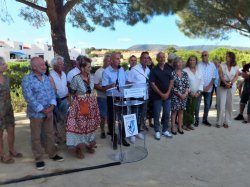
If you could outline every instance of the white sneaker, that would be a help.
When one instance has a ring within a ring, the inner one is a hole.
[[[140,133],[139,133],[135,136],[139,139],[144,140],[144,134]]]
[[[155,138],[156,140],[160,140],[161,134],[160,136],[160,132],[156,132],[155,134]]]
[[[133,144],[135,144],[136,139],[135,136],[131,136],[130,138],[130,142]]]
[[[172,138],[172,134],[170,132],[166,131],[161,134],[167,138]]]

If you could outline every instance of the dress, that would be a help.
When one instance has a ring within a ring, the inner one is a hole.
[[[10,92],[9,79],[5,76],[4,75],[5,80],[4,84],[0,84],[0,129],[5,129],[9,127],[9,126],[13,126],[15,122],[12,105],[11,102]]]
[[[171,109],[172,111],[185,110],[186,108],[187,98],[183,100],[179,99],[181,98],[176,95],[179,93],[184,94],[189,87],[190,87],[187,73],[183,71],[182,70],[182,75],[180,78],[176,73],[176,71],[173,71],[172,74],[172,78],[173,76],[174,83],[172,91],[171,104]]]
[[[77,75],[72,79],[71,84],[71,88],[76,91],[76,95],[77,95],[73,100],[71,105],[69,109],[69,114],[66,127],[66,143],[68,147],[75,147],[82,144],[88,146],[94,143],[95,139],[95,135],[94,132],[97,128],[100,123],[100,116],[96,98],[96,96],[92,94],[86,94],[88,87],[93,91],[94,83],[92,75],[90,78],[90,83],[88,84],[82,80],[81,75]],[[80,104],[82,101],[87,102],[89,105],[89,113],[84,115],[83,116],[80,112]]]

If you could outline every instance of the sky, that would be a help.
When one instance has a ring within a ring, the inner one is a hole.
[[[75,47],[78,48],[86,48],[93,47],[97,48],[120,49],[127,49],[133,45],[142,44],[159,44],[183,46],[198,45],[222,45],[239,46],[250,47],[250,39],[235,32],[230,33],[230,40],[209,40],[205,38],[197,39],[193,39],[186,37],[183,33],[179,31],[176,25],[176,19],[179,19],[174,15],[170,16],[155,16],[148,24],[139,23],[134,26],[129,26],[122,22],[116,22],[115,26],[116,30],[115,31],[105,28],[97,26],[94,32],[89,33],[77,28],[73,28],[70,23],[66,23],[66,35],[69,48]],[[50,27],[48,23],[43,27],[37,29],[29,24],[29,22],[25,21],[18,15],[20,8],[24,6],[20,3],[18,3],[13,0],[5,0],[6,5],[2,3],[0,6],[6,7],[13,20],[11,24],[0,22],[0,40],[6,40],[8,39],[25,43],[34,43],[38,42],[51,44]],[[0,0],[1,3],[4,0]]]

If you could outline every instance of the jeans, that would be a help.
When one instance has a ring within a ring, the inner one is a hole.
[[[210,92],[201,92],[200,96],[198,98],[198,102],[196,108],[195,114],[195,118],[196,122],[199,122],[199,114],[201,99],[203,95],[204,98],[204,108],[203,121],[207,121],[209,109],[210,108],[211,96],[212,93]]]
[[[164,132],[168,130],[168,126],[170,113],[171,107],[171,100],[169,99],[165,100],[155,100],[153,101],[154,111],[154,128],[155,132],[160,132],[160,118],[161,108],[163,108],[162,121],[163,126],[162,128],[162,132]]]

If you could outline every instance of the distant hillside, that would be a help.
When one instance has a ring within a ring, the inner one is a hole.
[[[209,51],[214,50],[221,47],[231,49],[246,50],[250,51],[250,47],[243,47],[231,46],[213,45],[203,45],[189,46],[185,46],[169,45],[151,44],[143,44],[139,45],[134,45],[128,48],[128,50],[137,50],[141,51],[154,50],[162,51],[166,49],[166,48],[173,47],[178,50],[198,50],[200,51],[205,50]]]

